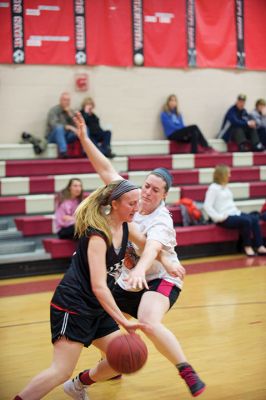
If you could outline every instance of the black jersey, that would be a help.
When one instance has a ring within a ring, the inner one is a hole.
[[[87,250],[89,241],[92,236],[97,235],[103,238],[107,245],[106,259],[107,273],[107,285],[111,290],[115,280],[120,274],[128,240],[128,227],[127,223],[123,223],[123,234],[121,246],[118,255],[115,251],[113,245],[109,246],[107,242],[107,239],[103,232],[92,228],[88,228],[85,235],[80,238],[77,250],[72,257],[70,266],[56,289],[51,302],[52,306],[61,308],[70,312],[89,316],[100,314],[104,311],[93,292],[91,286],[88,258],[87,255]]]

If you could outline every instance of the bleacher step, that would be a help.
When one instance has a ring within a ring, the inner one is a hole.
[[[25,253],[34,252],[36,247],[36,243],[33,241],[27,241],[23,240],[19,241],[18,240],[14,241],[1,241],[0,244],[0,255],[8,255],[20,253]]]
[[[18,252],[13,254],[1,254],[0,257],[0,265],[12,264],[15,263],[30,262],[34,261],[47,260],[51,259],[51,255],[48,253],[42,248],[40,249],[36,249],[36,250],[29,253],[22,252]]]
[[[15,228],[9,228],[5,230],[0,230],[0,241],[11,239],[21,238],[22,236],[21,232],[20,232]]]
[[[4,231],[8,229],[8,220],[1,220],[0,223],[0,231],[4,230],[2,231]]]

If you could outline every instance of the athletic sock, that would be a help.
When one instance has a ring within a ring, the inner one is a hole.
[[[90,378],[89,374],[90,370],[86,370],[82,372],[79,375],[79,379],[82,384],[87,385],[91,385],[96,382]]]
[[[177,364],[176,367],[179,371],[183,369],[185,367],[189,365],[187,362],[184,362]]]

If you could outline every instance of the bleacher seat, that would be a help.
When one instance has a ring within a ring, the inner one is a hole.
[[[173,187],[168,196],[168,206],[176,226],[178,246],[182,256],[191,256],[199,254],[206,248],[206,254],[216,251],[227,251],[232,243],[235,245],[238,235],[236,231],[225,230],[212,224],[204,226],[181,227],[182,220],[179,206],[175,204],[181,197],[189,197],[198,201],[203,201],[206,189],[211,182],[214,168],[219,163],[224,163],[231,167],[231,187],[238,207],[244,212],[259,211],[266,198],[266,153],[229,153],[224,142],[218,139],[214,139],[209,143],[222,152],[218,154],[182,154],[182,147],[164,140],[129,142],[113,142],[113,150],[118,156],[112,160],[114,167],[124,177],[140,185],[151,170],[159,166],[168,168],[173,174]],[[87,194],[103,183],[94,171],[89,161],[85,157],[79,158],[81,147],[77,143],[69,148],[69,154],[76,158],[64,160],[56,159],[57,154],[56,145],[48,145],[46,153],[39,157],[34,154],[31,145],[0,145],[0,223],[2,235],[0,239],[5,237],[5,231],[14,253],[9,259],[7,254],[0,255],[0,263],[7,266],[9,262],[15,263],[16,252],[23,247],[12,244],[23,239],[22,235],[28,238],[25,248],[33,249],[24,254],[19,254],[20,263],[28,260],[50,262],[54,258],[58,259],[56,265],[60,265],[59,259],[65,259],[71,256],[75,250],[76,243],[72,241],[64,241],[56,238],[54,226],[54,205],[55,193],[62,189],[71,177],[79,177],[83,182]],[[0,241],[0,254],[5,247],[4,240]],[[266,228],[264,223],[263,232],[266,237]]]
[[[214,224],[207,225],[202,225],[183,227],[176,227],[177,241],[178,248],[181,248],[185,246],[210,244],[230,242],[237,242],[239,235],[238,230],[231,230],[220,227]],[[51,238],[43,240],[46,251],[50,253],[53,258],[60,258],[71,257],[76,248],[77,242],[70,240],[63,240]],[[266,237],[266,222],[261,223],[263,236]]]

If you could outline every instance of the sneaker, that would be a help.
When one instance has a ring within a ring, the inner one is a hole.
[[[266,148],[262,145],[263,144],[259,142],[259,143],[253,146],[252,150],[256,152],[256,151],[258,152],[266,150],[264,149]]]
[[[86,391],[87,386],[82,384],[80,381],[78,376],[73,379],[71,379],[67,381],[63,384],[64,392],[72,398],[76,400],[89,400],[89,398]]]
[[[187,364],[182,367],[181,368],[179,372],[181,377],[184,379],[193,397],[194,396],[195,397],[199,395],[204,391],[206,386],[205,384],[199,377],[192,367],[188,364]]]
[[[66,152],[61,152],[63,153],[59,153],[59,158],[62,159],[66,159],[70,158]]]
[[[111,159],[115,157],[117,155],[115,154],[110,151],[111,152],[107,152],[105,155],[106,157]]]

